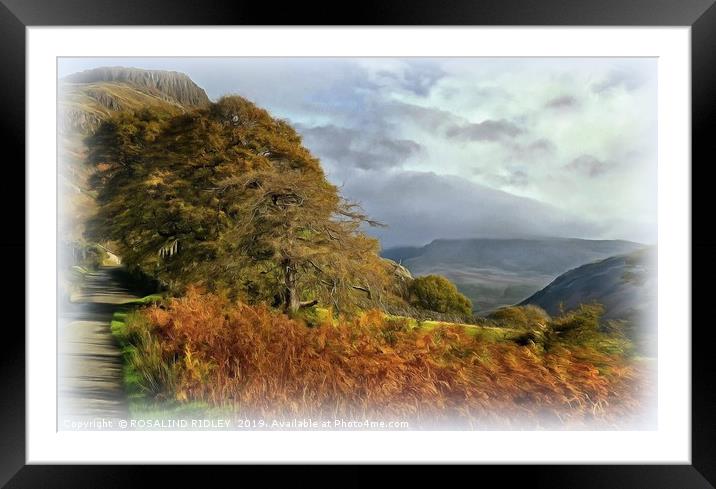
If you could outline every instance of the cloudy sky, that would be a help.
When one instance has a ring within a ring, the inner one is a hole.
[[[548,236],[629,239],[652,243],[656,240],[656,171],[657,163],[656,60],[647,58],[80,58],[62,58],[59,63],[59,76],[99,66],[123,66],[180,71],[189,75],[213,100],[225,94],[238,94],[269,110],[273,115],[290,121],[303,136],[305,145],[321,158],[329,179],[341,187],[344,195],[360,202],[371,215],[389,226],[376,231],[384,246],[421,245],[437,238]]]

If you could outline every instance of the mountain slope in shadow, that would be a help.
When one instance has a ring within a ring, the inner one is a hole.
[[[561,274],[580,265],[620,254],[629,253],[643,248],[642,244],[620,240],[596,240],[553,238],[536,238],[532,239],[478,239],[436,240],[423,247],[407,247],[387,249],[381,255],[402,264],[414,275],[440,274],[449,278],[472,300],[477,312],[483,314],[502,306],[516,304],[543,288]]]
[[[561,275],[547,286],[520,303],[520,305],[533,304],[543,308],[552,315],[558,314],[561,308],[568,310],[576,307],[583,303],[598,302],[605,306],[605,319],[627,319],[645,314],[656,304],[656,251],[653,247],[635,252],[612,257],[580,266]]]

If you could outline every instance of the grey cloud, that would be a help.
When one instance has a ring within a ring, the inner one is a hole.
[[[378,75],[385,78],[396,81],[399,87],[420,96],[424,97],[428,95],[437,82],[445,76],[445,72],[439,66],[429,63],[412,63],[404,72],[380,71]]]
[[[392,139],[355,129],[328,125],[312,127],[297,125],[297,128],[304,138],[304,144],[321,159],[327,160],[335,166],[343,169],[347,166],[364,170],[383,168],[390,168],[399,166],[411,157],[422,151],[422,146],[414,141],[407,139]]]
[[[495,141],[500,140],[506,137],[512,138],[524,132],[523,130],[511,122],[504,120],[487,120],[480,123],[470,123],[462,125],[453,125],[447,129],[446,134],[448,138],[466,141]]]
[[[611,71],[604,80],[594,84],[591,88],[594,93],[602,94],[620,86],[623,86],[628,91],[632,91],[642,86],[645,80],[642,75],[635,71],[629,71],[624,69]]]
[[[309,102],[304,105],[303,110],[326,117],[331,121],[327,125],[355,128],[361,128],[364,134],[370,133],[377,134],[393,134],[397,132],[405,132],[406,127],[413,126],[433,133],[444,130],[451,125],[464,125],[467,121],[449,111],[402,102],[381,100],[376,95],[369,92],[363,92],[359,95],[347,96],[339,103],[324,104],[320,105]]]
[[[575,97],[567,95],[557,97],[550,100],[545,104],[545,108],[569,108],[577,106],[579,103]]]
[[[410,121],[430,131],[435,131],[447,126],[465,124],[466,120],[448,111],[434,108],[427,108],[412,104],[399,102],[392,102],[384,105],[381,116],[386,119],[393,119],[401,122]]]
[[[523,187],[529,184],[529,179],[527,173],[521,170],[517,170],[510,173],[506,179],[506,183],[512,186]]]
[[[597,177],[602,175],[608,171],[611,167],[611,164],[600,160],[590,155],[581,155],[573,160],[564,167],[567,169],[591,177]]]
[[[404,171],[379,176],[370,173],[348,180],[342,190],[346,196],[361,203],[371,217],[387,224],[386,228],[367,230],[381,239],[384,248],[400,245],[421,245],[438,238],[558,236],[571,237],[586,237],[595,235],[599,231],[595,225],[535,200],[519,197],[456,177],[440,175],[430,172],[412,172]],[[518,180],[521,176],[517,171],[515,176]]]
[[[556,147],[554,143],[548,139],[544,138],[541,138],[534,141],[527,145],[527,149],[531,151],[539,151],[549,153],[555,152]]]
[[[516,187],[525,187],[530,183],[530,179],[528,173],[521,169],[511,169],[498,173],[492,173],[483,169],[477,168],[473,170],[473,174],[482,176],[484,181],[486,181],[498,188],[507,186]]]
[[[546,138],[540,138],[526,144],[515,142],[510,142],[507,145],[511,152],[509,160],[528,161],[532,161],[537,156],[542,156],[552,154],[556,151],[556,145],[550,140]]]

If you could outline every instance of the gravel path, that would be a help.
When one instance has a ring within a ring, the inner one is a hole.
[[[100,420],[114,421],[128,418],[127,403],[123,384],[121,352],[110,331],[110,322],[114,311],[125,309],[122,304],[137,298],[122,282],[119,266],[101,268],[87,274],[82,288],[71,304],[66,304],[60,314],[58,338],[59,371],[58,388],[58,429],[108,429],[108,423],[101,424]]]

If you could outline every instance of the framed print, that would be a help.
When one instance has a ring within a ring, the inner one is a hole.
[[[216,4],[203,10],[160,1],[137,7],[99,2],[4,2],[2,13],[5,148],[14,148],[26,171],[6,180],[8,191],[24,178],[26,211],[23,238],[8,229],[5,249],[11,269],[25,252],[25,332],[4,343],[3,480],[9,487],[62,486],[95,487],[108,476],[132,484],[120,464],[460,464],[551,487],[712,487],[716,472],[709,454],[714,448],[709,327],[693,313],[709,288],[692,287],[692,274],[709,276],[713,241],[692,219],[710,207],[693,186],[708,185],[706,155],[711,155],[716,11],[709,1],[603,4],[543,2],[538,10],[524,2],[472,5],[357,8],[350,25],[291,7],[266,21],[262,9]],[[21,197],[5,191],[6,209],[15,209]],[[67,464],[113,465],[79,470]]]

